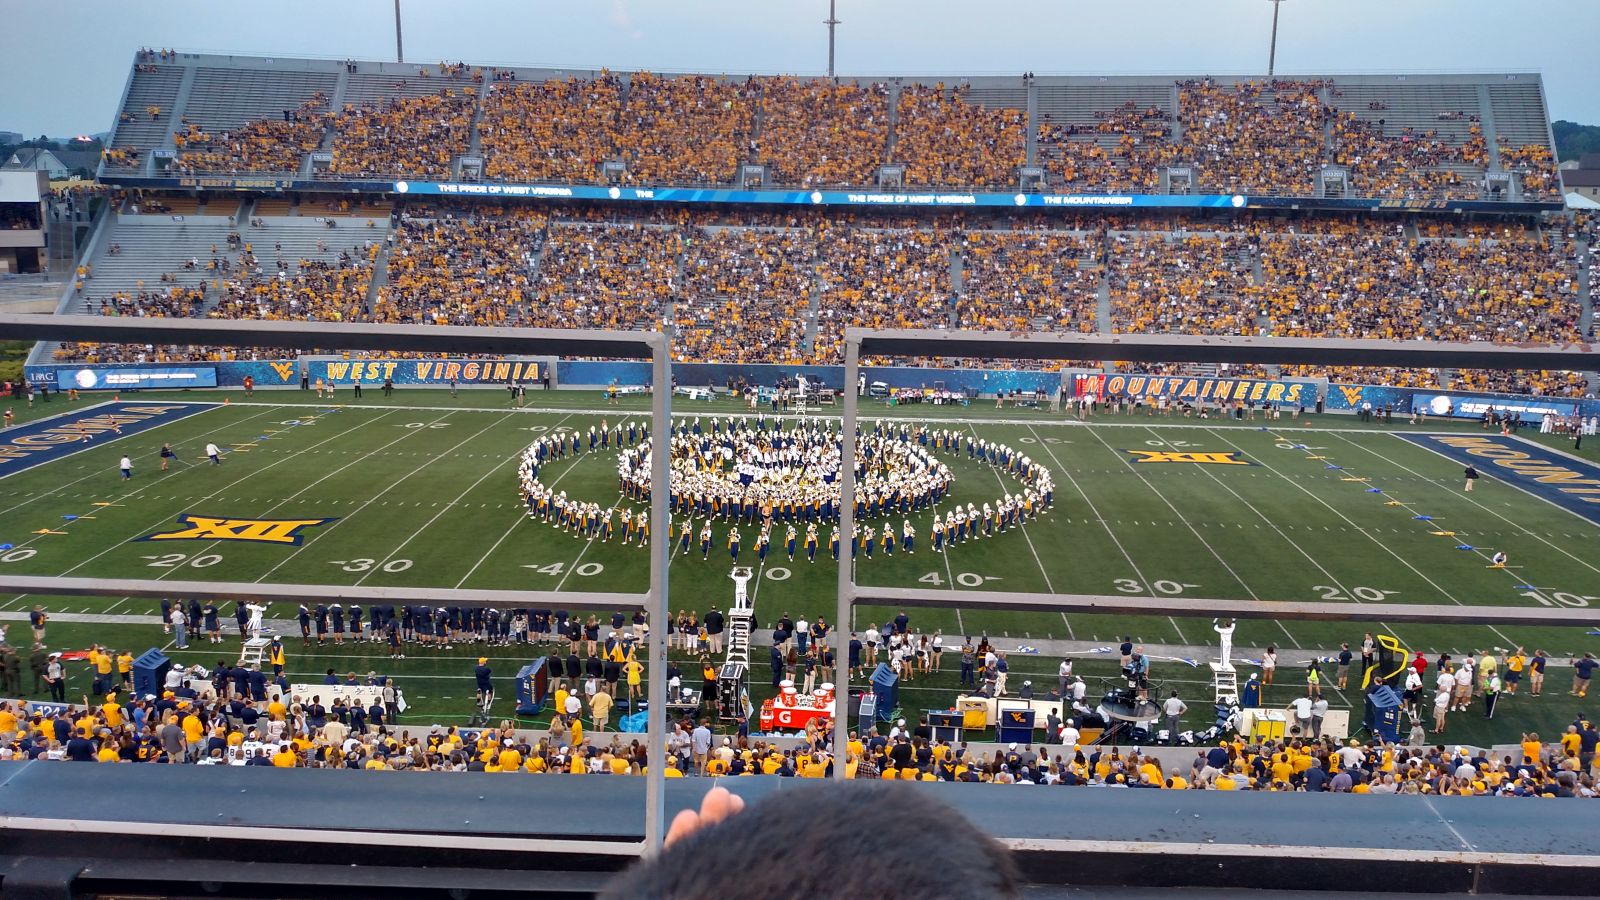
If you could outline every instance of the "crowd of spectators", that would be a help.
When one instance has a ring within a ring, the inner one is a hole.
[[[250,122],[237,129],[216,134],[207,133],[196,123],[185,120],[173,139],[179,155],[173,166],[179,173],[272,173],[298,170],[305,155],[317,149],[331,120],[326,96],[319,92],[292,111],[287,111],[281,119],[261,119]]]
[[[703,183],[726,183],[735,179],[738,164],[750,158],[754,109],[759,90],[753,79],[738,81],[691,75],[669,77],[643,72],[632,75],[617,134],[629,181],[642,184]]]
[[[418,69],[417,78],[439,90],[431,96],[390,98],[330,113],[320,92],[299,109],[215,135],[189,120],[174,134],[180,172],[291,171],[333,129],[336,175],[446,176],[453,157],[467,149],[478,90],[488,89],[479,131],[487,178],[498,180],[595,182],[602,179],[601,162],[622,160],[629,184],[734,183],[740,162],[766,162],[773,183],[806,187],[868,186],[883,161],[905,164],[905,185],[1009,190],[1026,156],[1026,110],[975,101],[969,84],[904,84],[899,86],[891,146],[890,85],[775,76],[737,78],[601,71],[596,77],[522,81],[511,72],[444,63]],[[1478,115],[1461,109],[1438,109],[1429,121],[1395,125],[1372,115],[1389,107],[1372,100],[1364,111],[1340,108],[1342,94],[1333,79],[1282,79],[1230,82],[1205,78],[1178,80],[1175,110],[1131,100],[1087,113],[1092,121],[1055,122],[1047,112],[1036,125],[1039,158],[1051,186],[1075,192],[1160,191],[1163,166],[1194,165],[1187,191],[1311,196],[1318,171],[1333,164],[1348,169],[1352,194],[1400,199],[1474,199],[1492,162]],[[1515,144],[1501,136],[1498,163],[1519,176],[1525,199],[1550,200],[1560,196],[1553,152],[1543,144]],[[140,150],[123,146],[105,151],[113,167],[137,166]],[[164,111],[151,105],[141,115],[158,122]],[[141,112],[124,110],[122,121],[133,122]]]
[[[1502,165],[1518,176],[1524,199],[1535,201],[1560,199],[1562,184],[1556,170],[1554,158],[1550,148],[1543,144],[1512,145],[1503,135],[1498,140]]]
[[[1397,135],[1388,135],[1382,123],[1369,121],[1349,112],[1338,112],[1331,117],[1332,162],[1348,168],[1354,195],[1414,199],[1477,199],[1480,193],[1479,177],[1450,166],[1482,170],[1487,168],[1488,154],[1480,124],[1471,124],[1468,140],[1459,144],[1442,137],[1436,130],[1418,131],[1406,127]]]
[[[883,162],[888,143],[889,126],[888,91],[882,83],[863,85],[817,79],[774,77],[760,79],[761,108],[759,147],[760,159],[771,167],[771,176],[777,183],[807,187],[859,186],[872,183],[878,165]]]
[[[839,233],[824,231],[819,237],[819,273],[823,287],[813,356],[820,362],[836,362],[842,359],[843,329],[852,326],[879,328],[949,328],[952,311],[950,271],[952,244],[951,234],[940,230],[897,230],[853,229]]]
[[[810,229],[716,229],[701,230],[691,240],[684,270],[684,283],[673,310],[676,327],[674,350],[682,360],[795,363],[806,361],[805,340],[817,252],[815,235]]]
[[[241,278],[225,282],[222,296],[209,314],[211,318],[343,322],[372,320],[367,298],[372,276],[372,265],[379,251],[377,243],[369,241],[366,247],[342,251],[335,260],[303,259],[294,264],[280,259],[272,271],[265,271],[252,259],[248,261]]]
[[[348,106],[335,117],[331,172],[343,176],[389,176],[398,175],[449,178],[453,159],[467,150],[476,101],[476,88],[469,86],[461,88],[447,87],[430,96],[397,98],[358,106]]]
[[[1049,166],[1050,182],[1069,192],[1089,193],[1133,190],[1155,192],[1160,188],[1160,167],[1178,162],[1178,147],[1171,142],[1172,123],[1167,111],[1152,106],[1142,107],[1131,100],[1116,109],[1095,111],[1093,125],[1057,124],[1045,116],[1038,125],[1037,142],[1040,158]]]
[[[424,216],[402,216],[394,235],[387,268],[388,283],[380,288],[372,320],[401,324],[498,325],[525,323],[532,289],[532,271],[548,219],[538,209],[485,207],[477,210],[445,211]]]
[[[654,330],[660,327],[666,306],[675,291],[678,263],[684,248],[684,235],[677,228],[634,225],[565,224],[549,228],[538,270],[528,324],[540,327],[604,328],[618,330]]]
[[[174,667],[158,695],[130,693],[132,654],[91,649],[95,691],[80,704],[40,705],[0,702],[0,759],[114,764],[173,764],[410,771],[639,776],[648,769],[648,747],[641,739],[606,730],[621,707],[623,680],[636,691],[643,666],[600,660],[590,638],[588,678],[574,646],[565,657],[553,651],[554,671],[576,673],[551,685],[554,717],[546,728],[521,729],[508,720],[480,727],[403,725],[399,692],[390,678],[326,675],[327,692],[288,693],[286,676],[220,660],[214,669]],[[859,779],[1160,789],[1554,798],[1597,798],[1596,748],[1600,733],[1581,713],[1553,742],[1527,732],[1514,747],[1491,750],[1428,743],[1419,720],[1403,742],[1298,735],[1256,742],[1232,735],[1198,747],[1127,747],[1083,741],[1070,720],[1042,742],[1018,742],[987,751],[938,739],[925,721],[851,733],[842,753],[848,777]],[[809,727],[803,741],[785,748],[746,732],[716,736],[708,720],[673,714],[664,737],[665,776],[828,778],[833,760],[828,736]],[[65,674],[59,658],[38,642],[27,661],[16,655],[8,677],[20,689],[23,662],[34,672],[34,687]],[[1448,672],[1435,704],[1441,722],[1459,689]],[[373,691],[371,702],[343,699],[346,685]],[[681,677],[674,662],[667,675]]]
[[[1102,243],[1100,236],[1051,232],[970,231],[963,236],[961,246],[963,286],[957,301],[956,320],[959,328],[1019,332],[1041,327],[1057,331],[1091,332],[1096,329],[1096,308],[1101,271],[1098,265]]]
[[[122,315],[201,315],[450,324],[523,324],[556,327],[655,329],[670,320],[682,359],[838,363],[847,326],[1094,331],[1102,276],[1109,290],[1112,331],[1512,342],[1572,340],[1579,337],[1578,250],[1587,222],[1569,231],[1492,224],[1428,225],[1419,241],[1403,223],[1364,219],[1222,222],[1165,217],[1119,220],[1120,230],[1051,231],[1029,216],[828,215],[819,211],[695,211],[662,207],[636,221],[607,208],[460,205],[437,209],[419,204],[408,207],[389,239],[386,284],[367,302],[382,239],[355,240],[314,261],[256,258],[247,242],[209,260],[165,261],[162,282],[176,286],[175,271],[196,266],[219,292],[193,299],[158,288],[100,298],[82,275],[89,310]],[[1583,372],[1491,373],[1317,366],[1287,368],[1291,375],[1420,387],[1456,387],[1554,395],[1588,394]],[[59,359],[106,358],[116,350],[67,347]]]
[[[942,83],[931,85],[902,84],[899,92],[894,160],[905,165],[905,183],[909,185],[1004,189],[1016,183],[1017,171],[1025,160],[1026,114],[1023,109],[991,107],[969,100],[966,86],[947,87]]]
[[[551,80],[536,82],[498,81],[487,94],[479,127],[480,145],[485,158],[485,175],[493,180],[592,182],[599,180],[601,163],[613,157],[617,143],[622,97],[620,80],[607,72],[596,79]]]
[[[1209,79],[1179,81],[1179,113],[1182,126],[1181,158],[1198,166],[1198,185],[1207,192],[1310,195],[1314,189],[1315,172],[1326,156],[1324,130],[1331,110],[1318,94],[1332,83],[1325,80],[1277,80],[1223,85]]]
[[[1109,280],[1113,331],[1119,333],[1256,334],[1260,332],[1258,290],[1252,279],[1249,239],[1238,236],[1140,234],[1132,236],[1119,235],[1112,240]]]

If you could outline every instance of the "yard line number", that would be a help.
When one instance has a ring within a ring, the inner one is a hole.
[[[1600,602],[1600,596],[1586,595],[1579,595],[1571,592],[1555,591],[1532,590],[1521,592],[1521,596],[1530,598],[1545,606],[1588,607],[1592,601]]]
[[[223,555],[214,553],[191,556],[183,553],[171,553],[158,555],[140,557],[152,561],[147,563],[147,567],[167,568],[175,568],[185,566],[196,568],[205,568],[213,566],[223,561]]]
[[[376,565],[381,571],[393,574],[403,572],[412,567],[413,561],[409,559],[392,559],[379,565],[378,561],[370,558],[355,558],[357,559],[333,561],[329,564],[340,566],[343,572],[356,573],[371,571]]]
[[[1348,589],[1348,595],[1340,587],[1325,585],[1313,585],[1312,590],[1320,593],[1320,599],[1324,601],[1345,601],[1353,599],[1358,601],[1375,602],[1380,602],[1399,592],[1362,586],[1356,586]]]
[[[558,576],[564,574],[567,570],[566,564],[561,561],[549,564],[526,564],[521,567],[533,570],[540,574]],[[604,565],[594,562],[580,564],[572,568],[572,573],[584,577],[594,576],[604,571]]]
[[[1127,578],[1113,580],[1113,584],[1117,591],[1128,594],[1148,595],[1155,593],[1170,595],[1180,595],[1189,589],[1198,588],[1199,584],[1183,583],[1163,579],[1150,582],[1151,589],[1147,590],[1144,584],[1139,580]]]
[[[1001,580],[1000,576],[985,576],[969,572],[964,572],[953,575],[953,583],[962,587],[974,588],[979,587],[989,581]],[[946,583],[938,572],[930,572],[918,579],[919,583],[924,583],[936,586],[941,586]]]

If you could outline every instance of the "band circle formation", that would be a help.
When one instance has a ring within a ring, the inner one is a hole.
[[[819,526],[833,525],[835,547],[839,517],[842,435],[835,425],[816,419],[782,420],[761,416],[682,420],[674,426],[670,443],[670,508],[677,523],[698,519],[768,528],[775,522],[806,526],[811,540]],[[879,421],[859,429],[855,460],[856,483],[855,518],[858,523],[932,513],[930,533],[935,548],[1003,531],[1047,510],[1054,498],[1051,472],[1010,446],[920,424]],[[580,537],[622,538],[624,543],[648,544],[652,441],[642,423],[609,424],[603,421],[586,432],[561,432],[538,438],[523,451],[519,467],[519,488],[529,516]],[[616,451],[619,501],[607,507],[592,499],[571,497],[540,481],[540,468],[571,456]],[[964,453],[970,462],[986,465],[1017,480],[1017,485],[983,504],[948,502],[955,475],[940,455],[958,457]],[[902,540],[909,551],[914,530],[906,517]],[[882,523],[886,543],[895,523]]]

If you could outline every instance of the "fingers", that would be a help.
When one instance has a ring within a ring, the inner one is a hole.
[[[693,810],[682,810],[674,817],[664,841],[666,847],[670,847],[676,842],[691,834],[701,826],[701,815]]]
[[[664,845],[669,846],[703,828],[710,826],[742,811],[746,805],[744,799],[721,787],[716,787],[707,792],[703,799],[699,812],[692,810],[683,810],[676,815],[669,827]]]
[[[713,824],[740,812],[745,806],[743,798],[733,794],[725,788],[717,787],[709,791],[702,802],[700,817],[702,827]]]

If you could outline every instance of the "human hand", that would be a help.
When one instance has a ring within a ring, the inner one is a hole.
[[[677,841],[687,837],[700,829],[714,824],[743,810],[745,806],[744,799],[719,786],[711,789],[704,797],[699,811],[683,810],[674,817],[665,839],[665,845],[669,847]]]

